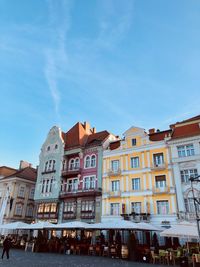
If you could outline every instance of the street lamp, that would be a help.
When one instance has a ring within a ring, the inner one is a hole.
[[[198,212],[199,208],[198,210],[198,205],[200,205],[200,202],[198,198],[196,197],[195,197],[193,185],[194,182],[200,182],[200,175],[199,175],[195,177],[190,177],[191,185],[193,197],[194,204],[196,216],[197,225],[199,240],[200,238],[200,224],[199,226],[200,218]]]

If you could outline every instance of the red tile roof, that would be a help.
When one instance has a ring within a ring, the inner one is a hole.
[[[170,135],[172,131],[173,130],[164,130],[166,131],[161,131],[150,134],[149,135],[149,139],[152,141],[159,141],[164,140],[165,137]]]
[[[116,140],[118,141],[111,142],[109,145],[110,150],[112,150],[116,149],[120,147],[120,144],[121,140]]]
[[[95,133],[89,135],[86,142],[86,146],[95,145],[101,144],[110,134],[109,132],[105,130],[106,131],[103,131]]]
[[[31,167],[27,167],[23,169],[17,171],[11,175],[9,175],[1,179],[1,180],[5,180],[5,179],[13,177],[17,177],[22,178],[26,180],[34,181],[36,182],[37,177],[37,173],[36,169],[35,169]]]
[[[79,122],[73,126],[65,135],[64,137],[65,139],[65,149],[69,149],[83,146],[87,138],[87,134],[85,129],[83,125]]]
[[[12,174],[16,172],[18,170],[10,167],[5,166],[1,166],[0,169],[0,175],[3,176],[7,176]]]
[[[192,124],[193,123],[185,125],[180,126],[176,126],[174,127],[172,135],[172,139],[188,137],[199,135],[200,135],[200,128],[199,123],[194,123]]]

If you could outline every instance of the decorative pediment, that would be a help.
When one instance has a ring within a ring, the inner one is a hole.
[[[140,136],[144,136],[145,134],[145,130],[142,128],[134,126],[131,127],[123,134],[125,137],[130,136],[137,136],[135,135]]]

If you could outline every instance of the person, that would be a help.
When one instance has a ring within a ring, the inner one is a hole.
[[[9,237],[6,237],[4,241],[3,242],[3,246],[2,259],[3,259],[5,252],[8,260],[9,258],[9,251],[11,247],[11,242]]]

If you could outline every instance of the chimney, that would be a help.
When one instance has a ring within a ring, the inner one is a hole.
[[[88,134],[92,133],[90,131],[90,124],[88,122],[84,122],[84,127],[87,134]]]
[[[28,161],[25,161],[21,160],[20,163],[19,170],[21,170],[27,167],[32,167],[32,164],[27,162]]]
[[[155,133],[155,128],[151,128],[150,130],[149,128],[149,134],[151,134]]]
[[[94,133],[96,133],[96,128],[94,126],[92,129],[93,134]]]

